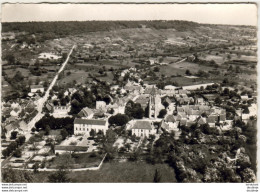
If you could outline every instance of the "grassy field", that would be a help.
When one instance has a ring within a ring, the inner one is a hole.
[[[161,182],[176,182],[174,170],[165,164],[152,165],[144,162],[120,162],[122,163],[114,162],[109,163],[104,163],[101,169],[97,171],[86,171],[71,173],[69,175],[73,182],[106,182],[116,182],[133,183],[144,182],[146,183],[153,182],[153,179],[156,168],[157,168],[161,175]]]
[[[73,161],[73,164],[71,164],[71,167],[76,168],[82,168],[93,167],[97,167],[100,163],[103,157],[103,155],[96,154],[96,156],[91,156],[91,154],[89,153],[76,153],[78,154],[73,155],[71,160]],[[59,159],[59,157],[55,157],[55,159],[49,164],[49,168],[56,168],[60,165],[60,161],[56,159]]]
[[[122,163],[115,162],[107,162],[103,164],[100,170],[94,171],[90,171],[70,172],[69,177],[72,183],[112,183],[138,183],[142,182],[145,183],[149,183],[153,182],[153,179],[156,168],[157,168],[161,175],[161,182],[168,183],[173,183],[177,182],[175,175],[174,169],[165,164],[158,164],[154,165],[148,164],[144,162],[120,162]],[[34,174],[35,178],[35,182],[39,182],[41,183],[48,182],[48,176],[52,172],[38,172],[40,173]]]

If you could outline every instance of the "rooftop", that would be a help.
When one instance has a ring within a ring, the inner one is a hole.
[[[43,88],[43,86],[41,85],[31,85],[30,88],[32,89]]]
[[[148,121],[136,121],[133,127],[131,128],[134,129],[147,129],[151,130],[152,128],[152,126],[150,122]]]
[[[89,119],[83,119],[75,118],[74,123],[75,124],[81,124],[96,125],[104,125],[106,124],[106,120]]]

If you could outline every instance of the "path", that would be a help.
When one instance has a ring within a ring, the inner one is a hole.
[[[186,60],[188,59],[186,58],[183,59],[172,64],[177,64],[185,61]]]

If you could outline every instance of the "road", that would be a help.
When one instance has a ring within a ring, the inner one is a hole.
[[[29,139],[31,135],[30,133],[32,128],[34,127],[35,123],[41,119],[44,115],[42,112],[43,106],[44,104],[47,100],[49,96],[50,90],[52,89],[56,82],[60,73],[63,71],[69,60],[70,56],[71,55],[73,50],[75,47],[75,45],[74,44],[68,55],[66,59],[59,70],[46,91],[44,96],[37,101],[37,110],[38,112],[34,118],[28,123],[27,130],[24,132],[25,134],[26,139]]]

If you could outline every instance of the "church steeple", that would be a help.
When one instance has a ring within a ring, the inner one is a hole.
[[[150,93],[149,98],[149,118],[156,118],[158,115],[158,105],[160,102],[160,98],[158,94],[157,95],[157,91],[155,87],[156,86],[153,86]]]
[[[155,86],[153,86],[151,91],[150,94],[150,95],[155,96],[156,95],[156,91]]]

